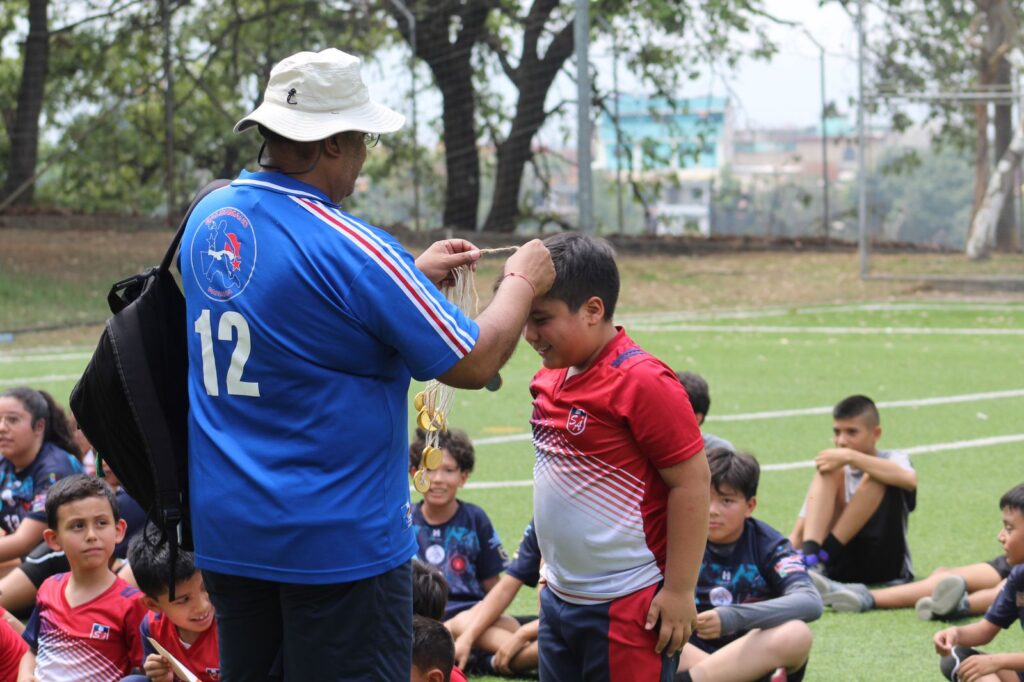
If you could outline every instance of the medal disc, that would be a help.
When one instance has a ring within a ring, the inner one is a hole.
[[[443,452],[441,449],[428,446],[423,450],[422,459],[422,465],[429,470],[435,470],[439,468],[443,461]]]
[[[430,487],[430,480],[429,473],[424,469],[420,469],[413,475],[413,484],[415,489],[422,494],[426,493]]]

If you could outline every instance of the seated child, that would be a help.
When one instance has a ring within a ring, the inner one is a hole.
[[[666,365],[637,344],[613,319],[619,291],[619,275],[613,248],[603,240],[567,231],[544,239],[557,273],[550,292],[533,300],[523,334],[543,363],[531,382],[534,465],[534,519],[546,587],[540,592],[539,677],[552,680],[595,679],[635,682],[673,679],[679,652],[689,635],[696,613],[694,593],[701,554],[706,543],[709,475],[701,434],[684,388]]]
[[[769,525],[753,518],[760,468],[754,456],[717,448],[707,455],[711,472],[709,534],[698,583],[696,630],[683,650],[677,681],[749,682],[765,679],[779,668],[785,669],[785,679],[794,682],[803,679],[813,637],[806,623],[820,617],[823,607],[798,554],[784,537]]]
[[[117,682],[143,662],[139,627],[147,611],[140,593],[111,571],[110,562],[116,544],[123,538],[126,529],[113,492],[104,481],[80,473],[60,479],[49,490],[45,505],[47,524],[44,537],[53,550],[65,552],[71,572],[52,576],[43,582],[37,595],[36,604],[23,635],[29,647],[21,661],[19,678],[22,682],[83,679],[83,671],[87,671],[90,682]]]
[[[449,593],[445,616],[449,628],[458,627],[460,614],[474,605],[498,582],[499,575],[508,563],[508,557],[486,513],[476,505],[459,501],[456,496],[459,490],[466,482],[475,462],[473,445],[462,430],[451,429],[440,434],[439,445],[444,454],[442,466],[430,474],[430,487],[413,509],[413,527],[418,543],[417,558],[441,570],[449,586]],[[419,467],[421,455],[425,445],[425,433],[418,429],[416,439],[410,446],[410,473]]]
[[[514,675],[536,671],[538,662],[537,639],[540,621],[535,617],[511,617],[504,614],[523,585],[537,587],[540,579],[541,558],[532,519],[527,526],[515,556],[495,587],[478,603],[467,612],[468,621],[455,641],[456,663],[465,669],[473,652],[473,666],[468,671],[482,674]]]
[[[172,575],[169,559],[169,549],[166,542],[160,542],[160,530],[150,524],[132,540],[129,550],[129,561],[135,580],[143,594],[142,601],[150,611],[142,622],[140,632],[146,657],[143,666],[147,677],[127,678],[135,682],[141,682],[147,678],[161,682],[174,682],[171,665],[149,642],[150,637],[157,641],[164,649],[202,682],[217,682],[221,679],[215,613],[204,586],[202,573],[195,567],[193,553],[179,550]],[[169,599],[169,589],[173,583],[175,591],[174,600]]]
[[[940,669],[946,678],[953,681],[998,680],[1004,682],[1019,682],[1024,680],[1024,653],[985,654],[972,647],[990,643],[1001,629],[1006,629],[1019,620],[1024,627],[1024,564],[1024,512],[1024,483],[1005,493],[998,503],[1002,512],[1003,527],[998,536],[1007,560],[1014,566],[999,596],[980,621],[966,626],[946,628],[936,633],[933,639],[936,651],[941,655]]]
[[[448,585],[442,573],[437,569],[413,558],[413,607],[414,619],[423,618],[435,621],[447,632],[447,641],[451,642],[451,636],[441,623],[443,619],[448,593]],[[450,676],[451,682],[466,682],[466,676],[459,667],[453,663],[449,663],[446,669],[450,670]],[[414,664],[413,675],[413,680],[430,679],[421,675],[429,671],[427,667],[420,667],[421,676],[417,678],[417,670]],[[429,662],[423,661],[422,665],[427,666]]]
[[[453,667],[454,653],[452,638],[445,626],[432,619],[418,615],[413,615],[413,649],[410,682],[448,682],[452,679],[451,675]]]
[[[698,374],[690,372],[676,372],[676,376],[685,389],[697,420],[698,426],[702,427],[709,410],[711,402],[708,384],[704,378]],[[706,432],[702,429],[705,452],[709,452],[713,449],[720,448],[734,450],[732,443],[724,439]]]
[[[840,401],[833,410],[833,448],[821,451],[815,459],[816,472],[810,485],[806,500],[790,537],[793,546],[800,548],[808,568],[822,571],[831,579],[842,582],[903,584],[914,579],[906,533],[908,516],[916,504],[917,479],[908,456],[901,452],[879,450],[875,447],[882,434],[878,412],[873,402],[865,396],[855,395]]]
[[[29,648],[21,636],[24,629],[24,625],[0,607],[0,613],[3,617],[0,623],[0,682],[17,682],[19,678],[20,661]]]
[[[982,614],[994,603],[1012,567],[1002,554],[992,560],[952,568],[938,567],[925,579],[895,586],[872,589],[862,583],[842,583],[831,580],[816,572],[811,572],[811,578],[822,597],[824,604],[839,612],[864,612],[875,609],[915,608],[918,618],[922,620],[954,620]]]

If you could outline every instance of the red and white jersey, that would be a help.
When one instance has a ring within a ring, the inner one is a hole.
[[[148,610],[140,600],[141,592],[119,578],[102,594],[88,602],[72,607],[68,602],[64,592],[71,574],[65,573],[53,576],[44,581],[37,594],[36,606],[22,636],[37,656],[36,675],[41,682],[79,682],[86,679],[92,682],[116,682],[131,672],[131,668],[142,665],[142,647],[139,627]]]
[[[160,645],[186,668],[198,677],[201,682],[219,682],[221,678],[219,658],[217,628],[216,621],[191,644],[187,645],[181,640],[177,627],[162,613],[149,612],[141,627],[145,655],[158,653],[148,641],[148,637],[155,639]]]
[[[544,561],[541,571],[548,584],[565,601],[582,604],[609,601],[662,581],[666,554],[666,524],[668,489],[657,471],[680,463],[702,451],[703,442],[689,399],[674,373],[663,363],[642,349],[621,330],[586,371],[566,379],[567,369],[541,369],[531,381],[533,442],[535,449],[535,530]]]

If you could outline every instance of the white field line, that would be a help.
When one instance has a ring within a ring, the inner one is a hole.
[[[62,381],[77,380],[81,377],[81,373],[75,374],[48,375],[29,377],[19,377],[4,379],[0,379],[0,386],[6,386],[25,385],[30,386],[40,383],[45,383]]]
[[[641,331],[649,333],[670,332],[707,332],[765,334],[795,334],[844,335],[943,335],[966,336],[1024,336],[1024,329],[917,327],[861,327],[811,326],[807,327],[763,325],[719,325],[686,324],[682,325],[632,325],[630,332]]]
[[[909,455],[920,455],[948,451],[963,450],[967,449],[1024,442],[1024,434],[1013,434],[1011,435],[997,436],[968,440],[918,446],[907,448],[896,448]],[[464,486],[468,489],[494,489],[528,487],[533,486],[533,480],[512,480],[510,481],[491,481],[469,482]],[[761,471],[781,471],[814,467],[814,460],[802,461],[761,465]]]
[[[622,316],[621,320],[630,324],[634,324],[696,320],[750,319],[785,315],[789,314],[810,315],[850,312],[903,312],[926,311],[1014,312],[1024,313],[1024,305],[1004,304],[984,304],[961,301],[943,303],[871,303],[847,305],[826,305],[802,307],[790,307],[780,306],[755,309],[739,309],[733,310],[723,309],[707,311],[667,311],[651,313],[640,313]]]
[[[0,363],[6,364],[17,363],[30,363],[57,361],[82,360],[86,360],[92,357],[92,352],[67,352],[63,353],[44,354],[40,353],[14,354],[8,355],[6,354],[0,355]]]
[[[1013,389],[1008,390],[934,397],[930,398],[881,401],[875,404],[880,408],[898,408],[940,405],[1024,397],[1024,389]],[[833,406],[822,406],[807,408],[708,416],[706,422],[739,422],[827,414],[831,414]],[[475,439],[474,446],[497,444],[530,440],[532,436],[529,432]]]

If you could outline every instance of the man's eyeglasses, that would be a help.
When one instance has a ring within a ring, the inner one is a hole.
[[[367,148],[372,148],[376,147],[379,143],[380,139],[380,134],[376,133],[363,133],[363,139],[364,143]]]

